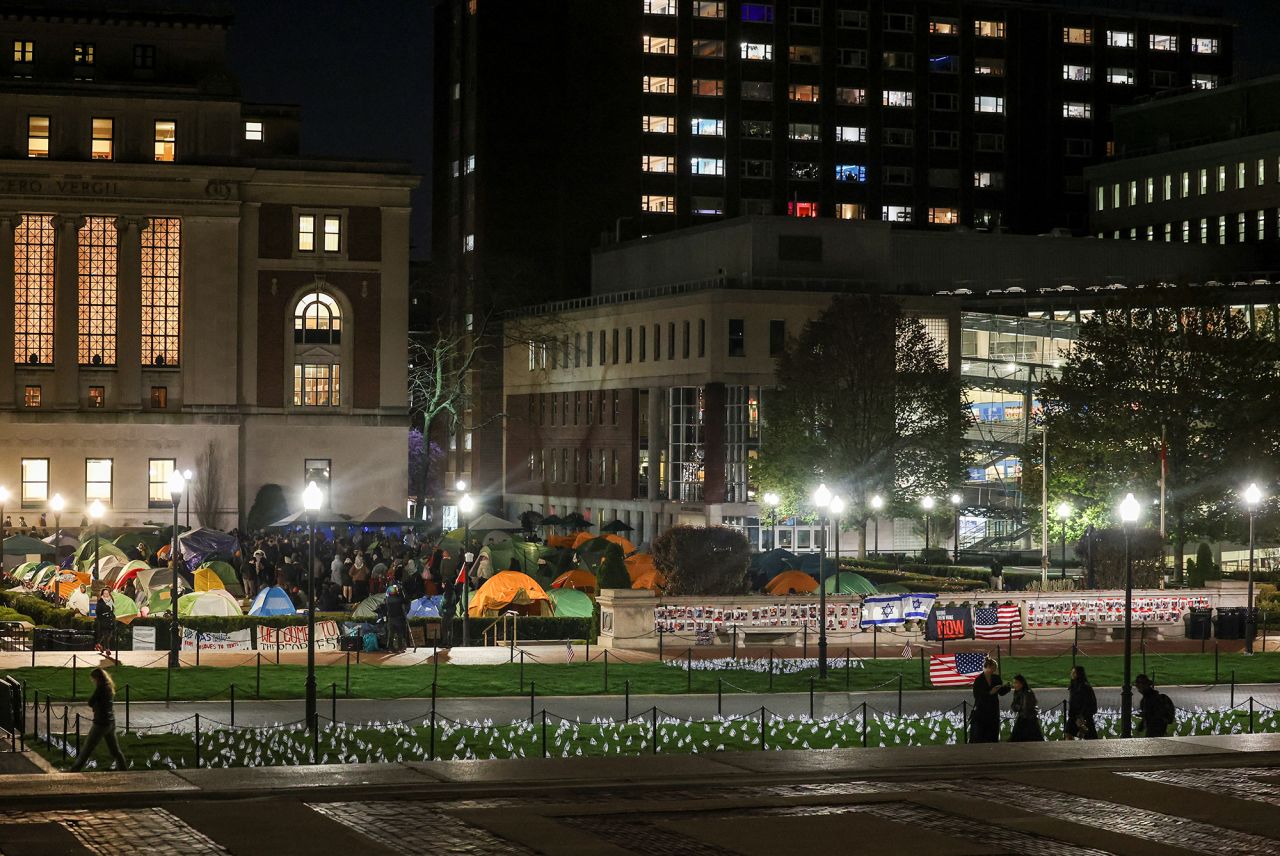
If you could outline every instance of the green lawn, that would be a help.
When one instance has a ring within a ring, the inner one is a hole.
[[[522,678],[520,664],[485,666],[441,665],[437,674],[430,665],[402,667],[352,663],[349,670],[344,666],[321,666],[317,671],[321,696],[329,696],[333,685],[339,697],[388,698],[429,696],[434,678],[440,697],[515,695],[528,693],[532,683],[538,696],[622,694],[628,683],[632,694],[657,694],[735,692],[806,692],[816,675],[815,668],[787,674],[766,674],[764,661],[755,661],[759,670],[727,667],[714,671],[695,668],[690,676],[682,665],[609,663],[607,686],[603,662],[597,660],[587,663],[525,665]],[[269,699],[299,698],[303,694],[305,667],[289,665],[277,666],[264,662],[259,673],[254,667],[185,667],[177,671],[122,666],[111,670],[121,698],[127,689],[131,701],[228,699],[234,684],[237,700],[258,697]],[[818,691],[897,689],[900,679],[904,690],[929,689],[918,658],[854,661],[846,672],[843,658],[834,658],[826,682],[815,682]],[[1215,682],[1213,654],[1148,655],[1145,669],[1162,685],[1197,685]],[[11,674],[54,700],[85,699],[90,690],[87,666],[74,671],[69,668],[40,667],[14,670]],[[1237,683],[1262,683],[1280,680],[1280,654],[1220,655],[1217,682],[1230,682],[1233,669]],[[1071,657],[1003,657],[1002,672],[1006,678],[1021,672],[1033,686],[1065,686],[1069,679]],[[1123,678],[1121,656],[1079,657],[1095,686],[1118,686]],[[1134,675],[1144,669],[1141,656],[1134,654]]]
[[[643,712],[626,722],[582,724],[538,716],[528,722],[496,726],[440,721],[433,737],[429,722],[336,728],[324,721],[318,757],[321,763],[357,763],[441,759],[477,759],[651,754],[655,750],[663,754],[862,747],[907,746],[950,744],[963,739],[959,713],[898,717],[871,712],[865,724],[858,715],[814,721],[768,717],[763,724],[758,714],[727,720],[685,722]],[[201,730],[200,766],[228,767],[308,764],[311,744],[307,732],[298,727]],[[121,747],[135,769],[187,768],[197,766],[194,735],[166,733],[121,735]],[[1249,714],[1241,710],[1181,712],[1172,733],[1176,735],[1243,733],[1250,730]],[[28,737],[28,745],[59,766],[66,766],[59,734],[51,745]],[[1253,715],[1253,732],[1280,732],[1280,714],[1267,710]],[[1042,727],[1047,740],[1062,739],[1061,717],[1052,711],[1042,714]],[[1118,737],[1119,717],[1113,714],[1097,718],[1101,737]],[[98,748],[97,765],[110,763],[104,749]],[[73,758],[74,736],[68,736],[68,752]],[[1009,721],[1004,722],[1004,739],[1008,739]]]

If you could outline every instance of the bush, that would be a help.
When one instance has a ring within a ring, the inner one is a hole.
[[[1212,549],[1208,543],[1200,542],[1197,548],[1195,560],[1187,560],[1187,574],[1188,582],[1191,587],[1203,587],[1206,581],[1221,578],[1220,566],[1214,563]]]
[[[1103,589],[1124,588],[1126,573],[1126,540],[1124,530],[1117,527],[1094,530],[1094,545],[1095,587]],[[1133,583],[1135,587],[1153,588],[1158,586],[1163,573],[1164,542],[1158,531],[1144,528],[1133,531],[1130,550],[1133,568]]]
[[[934,565],[943,565],[949,563],[950,552],[944,548],[934,547],[920,551],[920,563]]]
[[[288,516],[290,512],[283,489],[280,485],[272,483],[262,484],[257,492],[246,521],[246,527],[249,532],[257,532],[269,526],[276,521]]]
[[[0,603],[30,618],[35,625],[52,627],[60,629],[72,629],[92,632],[93,620],[72,610],[57,606],[32,595],[13,592],[0,592]]]
[[[749,590],[749,571],[750,549],[746,536],[738,530],[724,526],[703,527],[677,526],[666,531],[653,542],[652,553],[656,565],[667,579],[666,594],[711,596],[740,594]]]

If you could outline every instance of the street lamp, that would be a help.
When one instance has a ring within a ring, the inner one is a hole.
[[[462,601],[463,611],[462,646],[466,648],[469,644],[469,570],[467,557],[470,553],[469,532],[470,516],[475,507],[475,502],[468,492],[463,494],[459,501],[458,507],[464,523],[464,534],[462,564],[463,570],[463,596]],[[461,481],[457,482],[465,488],[465,482]]]
[[[878,541],[879,529],[879,512],[884,508],[884,500],[878,493],[870,499],[870,505],[873,511],[872,519],[873,525],[874,553],[879,557]]]
[[[169,668],[180,668],[180,638],[178,616],[178,556],[179,552],[178,533],[178,512],[186,482],[183,473],[175,469],[168,478],[168,488],[171,499],[173,514],[172,518],[173,524],[171,546],[171,575],[170,608],[171,614]]]
[[[929,537],[929,517],[935,506],[935,500],[930,496],[926,496],[921,499],[920,503],[921,507],[925,513],[924,517],[925,527],[924,561],[927,561],[927,555],[930,548]]]
[[[1140,514],[1140,506],[1132,493],[1128,493],[1120,504],[1118,509],[1125,536],[1125,562],[1126,572],[1125,595],[1123,681],[1121,699],[1121,714],[1122,736],[1129,739],[1132,735],[1131,633],[1132,629],[1132,595],[1133,583],[1132,576],[1131,542],[1133,526]]]
[[[99,581],[99,543],[100,539],[99,526],[104,513],[104,508],[101,502],[95,499],[90,505],[86,512],[93,523],[94,553],[94,559],[92,584],[92,591],[96,594]]]
[[[957,493],[952,493],[949,498],[953,509],[953,565],[958,565],[959,535],[959,509],[962,502],[962,496]]]
[[[1262,494],[1256,483],[1251,483],[1244,492],[1244,497],[1249,516],[1249,555],[1246,622],[1244,631],[1245,635],[1245,653],[1251,655],[1253,651],[1253,639],[1255,631],[1254,598],[1254,590],[1253,581],[1255,558],[1255,517],[1258,506],[1262,499]]]
[[[66,505],[64,498],[59,494],[55,493],[49,501],[49,508],[54,513],[55,519],[55,550],[59,545],[56,543],[60,535],[60,516]]]
[[[770,549],[776,548],[777,509],[780,503],[780,499],[779,495],[773,492],[766,492],[763,496],[763,501],[770,509],[771,520],[770,529]]]
[[[1072,509],[1070,505],[1064,501],[1058,504],[1056,511],[1058,517],[1060,521],[1062,558],[1063,566],[1062,564],[1061,578],[1065,579],[1067,573],[1066,536],[1066,526],[1071,514]]]
[[[3,542],[6,536],[5,507],[10,494],[6,487],[0,485],[0,573],[3,573],[4,565]]]
[[[317,763],[318,753],[318,736],[317,693],[315,665],[315,526],[317,513],[322,504],[323,496],[315,481],[310,481],[302,493],[303,505],[308,520],[309,540],[307,629],[308,627],[307,674],[305,687],[306,701],[305,714],[308,728],[312,733],[313,753],[313,763]]]
[[[190,531],[191,499],[191,491],[187,489],[186,493],[185,528]],[[188,485],[192,482],[193,476],[192,470],[188,469],[182,471],[183,478]]]
[[[833,495],[823,482],[813,494],[813,505],[819,509],[823,533],[820,555],[819,572],[819,633],[818,638],[819,680],[825,680],[827,675],[826,595],[825,574],[826,542],[826,529],[827,521],[825,515],[833,500]]]

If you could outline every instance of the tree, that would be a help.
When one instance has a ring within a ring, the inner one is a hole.
[[[409,363],[408,376],[410,401],[413,411],[421,416],[421,434],[429,441],[435,430],[447,435],[455,433],[471,403],[471,373],[483,347],[484,329],[470,330],[461,325],[442,321],[426,342],[412,337],[409,343]],[[420,454],[415,462],[421,469],[410,473],[410,481],[419,497],[428,495],[434,455]]]
[[[202,526],[215,527],[218,521],[217,516],[222,504],[223,475],[221,471],[222,460],[217,447],[213,441],[209,441],[199,460],[198,469],[199,476],[196,481],[193,499],[193,504],[199,521]]]
[[[282,488],[279,484],[267,483],[259,488],[249,512],[246,522],[246,528],[251,533],[261,531],[276,521],[282,519],[290,514],[289,508]]]
[[[1125,537],[1124,530],[1118,527],[1097,530],[1094,534],[1093,555],[1096,588],[1121,589],[1125,588],[1126,574]],[[1135,588],[1154,588],[1158,586],[1163,572],[1163,545],[1157,529],[1143,528],[1132,532],[1130,550]],[[1082,545],[1076,548],[1077,555],[1083,560],[1087,554],[1087,549]]]
[[[630,577],[626,569],[622,548],[618,544],[610,542],[604,553],[601,561],[596,569],[597,579],[597,591],[608,589],[631,589]]]
[[[1098,312],[1083,325],[1058,377],[1047,380],[1041,391],[1050,449],[1050,496],[1070,496],[1098,517],[1110,516],[1118,498],[1131,491],[1148,500],[1158,497],[1163,443],[1168,499],[1166,516],[1175,552],[1175,568],[1182,570],[1185,542],[1198,538],[1242,537],[1245,522],[1236,493],[1244,482],[1274,478],[1280,466],[1280,356],[1272,320],[1252,327],[1248,313],[1229,307],[1129,308]],[[1028,505],[1038,504],[1038,492],[1029,491]]]
[[[946,354],[918,318],[903,314],[896,300],[873,295],[840,295],[789,344],[778,362],[776,387],[765,400],[761,451],[752,471],[755,484],[780,494],[782,514],[808,514],[808,493],[821,481],[848,501],[842,524],[858,533],[858,554],[865,554],[864,536],[871,497],[878,492],[889,499],[890,508],[918,515],[918,498],[926,494],[942,495],[964,478],[962,451],[964,430],[972,419],[958,374],[948,368]]]
[[[676,526],[659,535],[652,544],[652,554],[656,566],[666,579],[665,593],[669,595],[734,595],[749,591],[749,575],[750,547],[745,535],[737,529],[724,526],[701,527]]]

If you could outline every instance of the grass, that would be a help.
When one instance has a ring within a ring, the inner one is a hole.
[[[319,748],[320,763],[356,763],[472,759],[660,754],[694,754],[714,752],[901,746],[954,744],[962,739],[962,719],[956,712],[900,717],[872,711],[865,723],[859,715],[815,720],[767,716],[763,724],[758,714],[738,718],[689,722],[646,711],[625,722],[574,722],[548,717],[507,725],[440,722],[433,739],[431,724],[422,722],[351,726],[324,723]],[[310,762],[310,736],[299,726],[266,728],[201,730],[199,767],[224,767],[298,765]],[[172,769],[198,766],[194,735],[168,732],[121,735],[121,747],[135,769]],[[1250,715],[1241,710],[1182,711],[1171,733],[1177,736],[1247,732]],[[65,765],[60,733],[56,733],[51,744],[28,738],[28,745],[57,765]],[[1252,715],[1254,732],[1280,732],[1280,713],[1266,711]],[[1046,740],[1062,739],[1062,717],[1051,711],[1040,716]],[[1107,739],[1119,736],[1119,716],[1113,713],[1098,716],[1099,734]],[[75,736],[67,736],[68,757],[74,757]],[[100,748],[96,758],[109,764],[105,750]],[[1006,719],[1003,738],[1007,740],[1010,724]]]
[[[621,694],[628,685],[632,694],[715,693],[719,686],[725,693],[808,692],[812,678],[818,691],[896,690],[901,673],[903,690],[929,689],[918,659],[853,660],[847,672],[842,657],[833,659],[826,682],[817,681],[814,667],[786,674],[766,674],[763,660],[743,662],[736,669],[731,661],[695,662],[692,675],[684,669],[684,663],[609,663],[607,685],[602,661],[556,664],[508,664],[488,666],[406,666],[350,665],[349,676],[345,665],[317,667],[317,681],[322,697],[334,690],[342,698],[400,698],[429,696],[433,679],[440,697],[520,695],[528,693],[532,684],[538,696]],[[275,665],[264,662],[259,673],[254,667],[187,667],[171,672],[165,669],[121,666],[110,670],[122,698],[127,685],[130,701],[229,699],[234,684],[236,698],[290,699],[302,697],[306,667],[298,665]],[[1215,682],[1214,654],[1148,655],[1144,668],[1142,656],[1134,654],[1133,674],[1146,669],[1162,685],[1201,685]],[[41,667],[15,670],[9,673],[55,701],[84,700],[91,689],[87,668]],[[1020,672],[1036,687],[1066,687],[1072,662],[1068,654],[1054,657],[1003,657],[1002,672],[1007,679]],[[1274,682],[1280,674],[1280,653],[1254,655],[1222,654],[1217,664],[1217,683],[1229,682],[1234,671],[1236,683]],[[1122,656],[1108,655],[1078,658],[1095,686],[1118,686],[1122,681]]]

